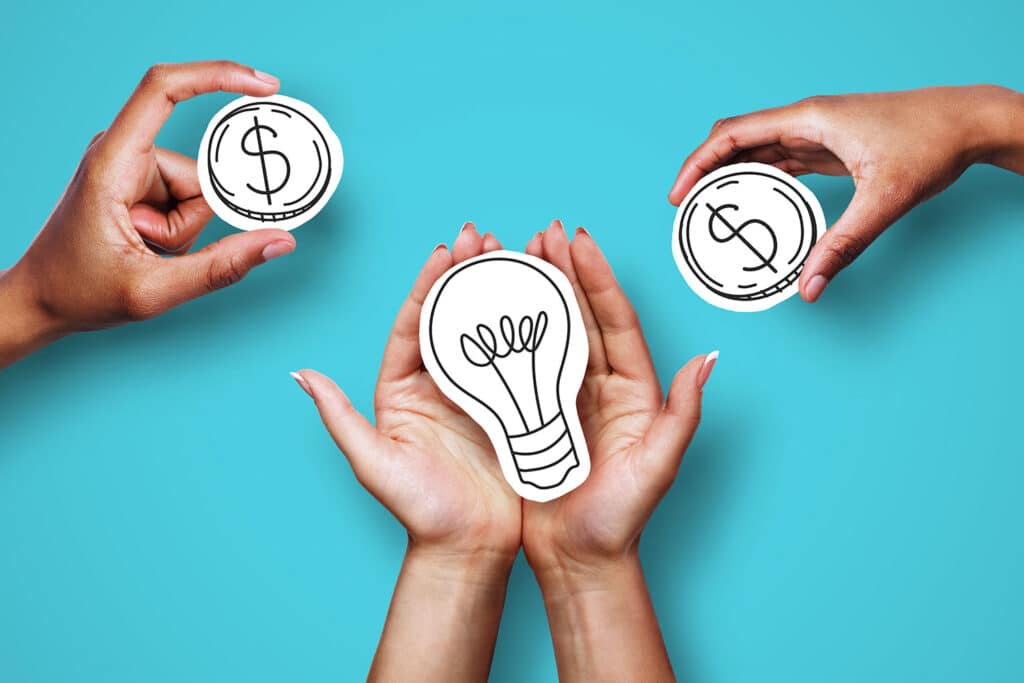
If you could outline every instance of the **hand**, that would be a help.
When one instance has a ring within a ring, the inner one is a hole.
[[[547,260],[564,272],[572,284],[583,315],[590,349],[589,366],[576,403],[593,465],[589,477],[580,487],[549,503],[523,503],[523,548],[540,584],[548,612],[561,680],[663,680],[673,675],[639,564],[638,547],[643,526],[674,480],[684,453],[699,423],[702,392],[718,354],[694,357],[675,376],[665,402],[636,313],[593,239],[581,227],[571,243],[557,220],[528,244],[525,252]]]
[[[521,500],[505,482],[494,450],[482,429],[441,393],[422,365],[419,340],[420,311],[431,287],[446,270],[467,259],[502,247],[490,233],[481,238],[472,224],[465,224],[450,253],[442,243],[432,253],[399,312],[384,352],[374,403],[376,428],[357,412],[342,391],[327,377],[308,369],[294,374],[301,387],[314,399],[326,427],[348,459],[359,482],[399,519],[409,533],[409,547],[370,676],[371,680],[483,680],[488,675],[509,573],[521,543]]]
[[[0,339],[0,367],[51,339],[73,332],[94,329],[150,318],[184,302],[240,280],[252,267],[293,250],[296,242],[288,232],[272,229],[231,235],[194,254],[165,258],[161,257],[187,253],[213,213],[201,194],[194,160],[155,146],[156,135],[178,102],[203,93],[226,91],[262,97],[278,91],[278,79],[230,61],[159,65],[150,69],[109,128],[93,138],[58,204],[22,259],[0,278],[0,305],[26,323],[18,332],[26,341],[20,349],[9,339]]]
[[[863,252],[872,241],[909,210],[948,187],[973,163],[991,163],[1024,173],[1024,145],[1010,137],[1024,126],[1024,95],[994,86],[930,88],[900,92],[815,97],[787,106],[720,120],[714,124],[708,138],[686,159],[668,196],[671,203],[678,205],[703,175],[727,163],[750,161],[765,162],[794,175],[813,173],[852,176],[857,190],[848,208],[810,253],[801,275],[800,290],[804,300],[815,302],[832,279]]]

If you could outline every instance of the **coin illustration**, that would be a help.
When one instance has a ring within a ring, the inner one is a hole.
[[[720,168],[704,177],[688,194],[678,209],[673,236],[673,251],[678,268],[691,288],[708,303],[732,311],[753,312],[767,309],[797,293],[799,276],[810,250],[826,229],[824,215],[818,200],[806,186],[773,166],[757,163],[741,163]]]
[[[310,105],[290,97],[277,95],[264,98],[241,97],[224,107],[213,117],[201,141],[198,157],[199,180],[204,197],[219,217],[235,227],[244,230],[272,227],[290,230],[312,219],[330,199],[339,182],[343,167],[343,155],[340,141],[322,116]]]

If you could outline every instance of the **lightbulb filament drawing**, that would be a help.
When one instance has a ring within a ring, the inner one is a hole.
[[[509,315],[502,316],[499,325],[504,347],[500,348],[495,334],[487,325],[479,324],[476,329],[478,340],[466,334],[461,335],[462,351],[468,361],[474,365],[481,368],[490,367],[497,375],[512,401],[523,424],[523,432],[529,432],[532,423],[536,429],[544,425],[544,420],[536,373],[536,351],[547,329],[548,316],[546,312],[540,311],[535,320],[526,315],[522,318],[518,326],[518,342],[516,335],[517,329]],[[515,396],[497,361],[508,357],[515,353],[528,353],[530,359],[533,399],[525,408]],[[528,420],[526,413],[534,407],[537,413]]]

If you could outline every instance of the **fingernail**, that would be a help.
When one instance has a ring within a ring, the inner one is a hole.
[[[477,228],[473,222],[465,222],[460,231],[460,234],[469,230],[474,230]]]
[[[719,350],[715,350],[707,355],[698,374],[698,388],[702,391],[709,378],[719,356]]]
[[[537,231],[534,237],[537,238],[543,238],[543,232],[541,231]]]
[[[307,381],[297,372],[290,372],[291,377],[295,380],[305,393],[312,398],[313,396],[311,389]]]
[[[264,262],[280,257],[293,251],[296,245],[293,242],[280,240],[269,243],[263,250],[262,255]]]
[[[589,237],[590,236],[589,232],[583,227],[581,226],[576,229],[576,235],[584,235]]]
[[[563,231],[564,233],[564,226],[561,220],[556,218],[552,221],[551,226]]]
[[[829,283],[829,279],[824,276],[819,274],[812,277],[805,288],[805,294],[808,301],[812,303],[818,300],[822,293]]]
[[[442,243],[437,244],[432,251],[432,255],[444,250],[448,249],[446,243],[442,242]]]
[[[254,74],[256,78],[269,84],[277,85],[279,83],[279,79],[268,73],[258,70],[254,70]]]

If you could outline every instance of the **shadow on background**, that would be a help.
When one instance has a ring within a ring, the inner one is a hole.
[[[984,250],[986,241],[998,248],[1006,231],[1024,225],[1024,178],[993,167],[974,167],[945,192],[917,207],[875,241],[861,257],[838,276],[815,306],[815,316],[804,316],[809,324],[824,324],[845,328],[857,336],[876,339],[914,302],[929,297],[929,274],[937,270],[954,270],[961,251],[969,249],[972,255]],[[838,218],[852,194],[852,187],[841,193],[835,186],[816,192],[825,209],[826,216],[833,222]],[[1014,210],[1021,216],[1017,222],[996,219]]]

